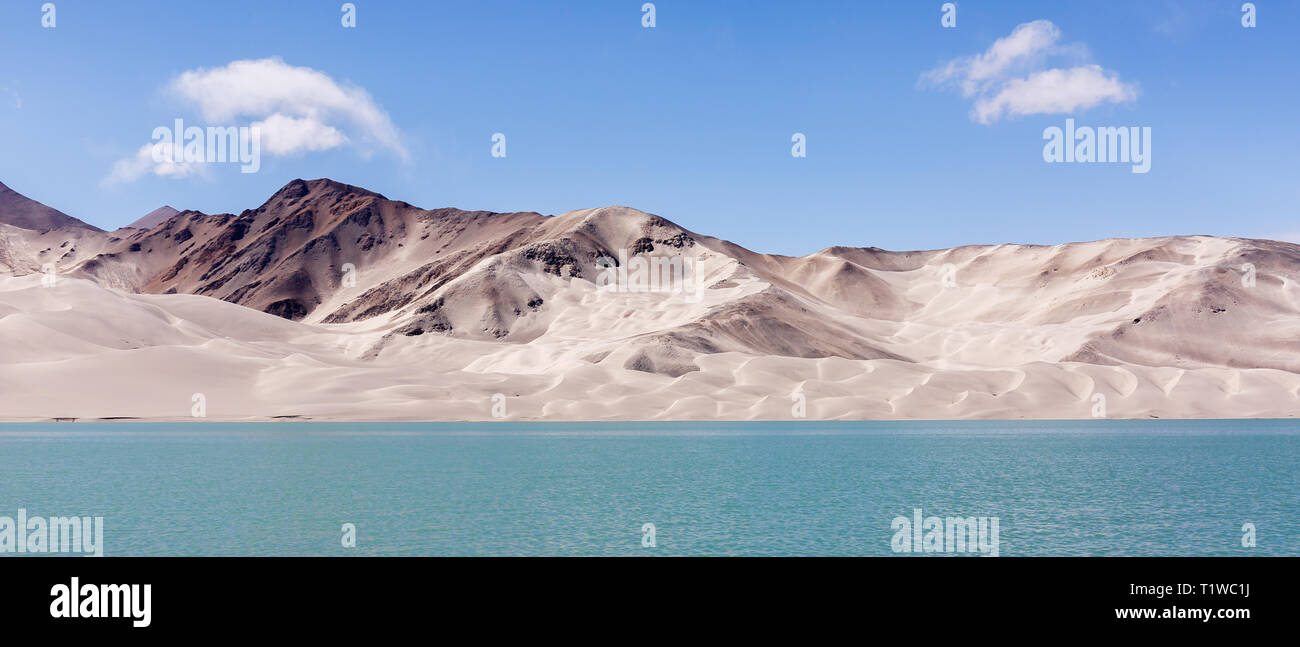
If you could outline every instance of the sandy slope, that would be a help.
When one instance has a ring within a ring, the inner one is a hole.
[[[38,276],[0,279],[0,337],[7,341],[0,362],[0,408],[4,419],[137,417],[159,419],[188,419],[194,393],[205,394],[209,420],[299,416],[312,419],[423,420],[492,419],[493,394],[503,394],[507,419],[792,419],[793,393],[803,394],[808,418],[1089,418],[1095,393],[1104,394],[1110,417],[1287,417],[1300,409],[1300,375],[1272,369],[1178,368],[1035,361],[1014,365],[1004,359],[995,367],[955,367],[946,362],[757,356],[736,352],[703,354],[693,359],[700,368],[677,377],[622,368],[620,359],[636,352],[621,335],[639,332],[636,323],[601,328],[599,321],[646,307],[649,296],[600,293],[579,279],[559,297],[565,311],[541,337],[522,345],[424,335],[370,360],[362,356],[384,332],[362,324],[304,325],[203,296],[127,294],[78,279],[61,279],[54,287],[42,287]],[[701,305],[682,304],[663,308],[672,320]]]

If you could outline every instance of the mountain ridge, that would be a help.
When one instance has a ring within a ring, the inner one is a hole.
[[[11,225],[18,228],[42,232],[66,227],[83,228],[98,232],[102,230],[21,194],[0,182],[0,223]]]
[[[322,178],[292,180],[257,207],[233,215],[180,211],[148,229],[32,231],[0,230],[0,269],[19,280],[49,264],[73,281],[191,312],[191,295],[216,299],[280,318],[290,326],[255,323],[254,329],[290,330],[307,340],[335,340],[308,353],[322,370],[396,376],[397,367],[458,395],[439,375],[481,388],[501,379],[535,395],[528,415],[617,416],[614,404],[585,415],[570,391],[607,390],[632,411],[631,392],[589,380],[611,380],[656,394],[656,417],[764,416],[790,408],[790,392],[766,392],[768,382],[799,392],[820,392],[818,408],[823,416],[916,417],[930,408],[948,417],[1042,416],[1041,400],[1078,403],[1100,388],[1118,394],[1135,415],[1176,415],[1202,407],[1181,389],[1256,390],[1224,409],[1251,415],[1298,403],[1300,383],[1300,246],[1276,241],[1199,236],[1117,239],[1055,245],[969,245],[950,249],[894,252],[872,247],[832,246],[802,257],[758,253],[623,205],[554,215],[421,208],[357,187]],[[694,291],[602,284],[634,273],[639,266],[686,273]],[[244,361],[285,352],[234,334]],[[27,315],[4,316],[0,299],[0,333]],[[35,327],[15,335],[38,349]],[[546,405],[545,392],[564,392],[563,404]],[[205,318],[204,329],[228,328]],[[690,388],[712,395],[698,401]]]

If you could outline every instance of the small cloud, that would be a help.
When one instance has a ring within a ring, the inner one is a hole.
[[[1013,67],[1040,57],[1049,51],[1060,37],[1060,31],[1054,24],[1045,19],[1019,25],[1008,36],[997,39],[984,53],[955,59],[925,74],[923,79],[934,85],[955,84],[961,88],[964,96],[971,96],[987,89],[989,85],[997,82]]]
[[[1088,51],[1083,44],[1060,44],[1060,29],[1047,19],[1020,24],[1007,36],[998,39],[983,53],[951,60],[923,74],[920,81],[921,86],[957,89],[966,97],[975,99],[971,114],[972,120],[989,125],[1004,116],[1070,113],[1108,102],[1121,103],[1136,100],[1137,86],[1120,81],[1118,73],[1104,69],[1094,64],[1085,64],[1064,68],[1052,68],[1046,64],[1053,58],[1087,59]]]
[[[1107,102],[1120,103],[1136,99],[1136,88],[1120,81],[1117,74],[1106,71],[1096,64],[1068,69],[1052,69],[1031,74],[1027,79],[1009,79],[994,96],[977,99],[974,108],[974,116],[982,125],[997,121],[1003,114],[1014,115],[1071,113]]]
[[[290,65],[278,58],[234,61],[222,67],[188,70],[169,82],[164,89],[168,95],[194,108],[207,126],[225,127],[246,125],[260,129],[262,151],[273,156],[287,156],[328,150],[351,144],[368,153],[374,149],[387,150],[405,162],[409,157],[399,132],[388,115],[363,88],[338,82],[323,72],[311,68]],[[201,163],[155,162],[150,143],[146,144],[133,156],[117,161],[103,183],[110,184],[134,180],[149,174],[161,177],[189,177]]]
[[[101,180],[101,185],[108,186],[133,181],[148,175],[166,178],[184,178],[201,172],[203,164],[166,161],[164,156],[155,157],[154,151],[156,144],[145,144],[138,149],[135,155],[116,161],[107,176]],[[165,161],[156,161],[158,158]]]

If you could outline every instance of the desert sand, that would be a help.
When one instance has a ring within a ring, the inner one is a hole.
[[[0,223],[0,420],[100,419],[193,420],[194,394],[203,394],[205,420],[622,420],[1013,419],[1294,417],[1300,410],[1300,246],[1272,241],[1195,236],[1108,240],[1047,246],[1001,245],[909,252],[835,246],[801,258],[759,254],[625,206],[580,210],[556,216],[422,209],[338,182],[295,180],[257,209],[237,215],[183,211],[149,227],[104,233],[81,225],[41,230]],[[607,258],[677,259],[691,269],[688,285],[642,292],[610,279]]]

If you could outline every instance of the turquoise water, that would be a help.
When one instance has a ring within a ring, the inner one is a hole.
[[[314,423],[96,423],[0,425],[0,516],[14,517],[21,506],[30,516],[103,515],[106,555],[891,555],[892,519],[911,516],[918,506],[928,515],[998,517],[1002,555],[1300,555],[1300,422],[1276,421],[1143,421],[997,422],[452,424]],[[1241,526],[1255,523],[1258,546],[1243,549]],[[357,547],[342,547],[343,523],[357,526]],[[655,547],[642,547],[642,526],[655,524]]]

